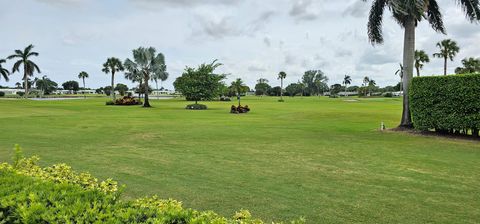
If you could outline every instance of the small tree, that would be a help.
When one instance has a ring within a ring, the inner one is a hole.
[[[261,79],[257,80],[257,84],[255,86],[255,94],[258,95],[262,95],[260,96],[266,95],[271,88],[272,87],[268,84],[268,80],[263,78],[259,78]]]
[[[122,96],[124,96],[127,91],[129,90],[128,86],[124,84],[118,83],[115,88],[114,90],[120,92],[118,93]]]
[[[79,73],[78,78],[81,79],[82,79],[84,91],[86,89],[85,84],[85,78],[88,78],[89,76],[89,74],[87,72],[83,71]],[[84,93],[84,98],[86,98],[86,96]]]
[[[113,58],[108,58],[106,62],[103,64],[103,68],[102,71],[107,74],[111,73],[111,86],[114,86],[114,77],[116,72],[123,71],[124,69],[123,65],[119,59],[117,58],[111,57]],[[112,94],[112,98],[114,102],[115,100],[115,93],[113,90]]]
[[[444,75],[447,75],[447,62],[449,58],[451,62],[453,59],[460,50],[460,48],[458,47],[456,42],[450,39],[446,39],[442,41],[437,43],[437,46],[440,50],[440,52],[432,54],[434,55],[432,56],[439,58],[443,58],[444,60]],[[477,6],[478,8],[478,4],[477,2]]]
[[[423,69],[425,63],[429,63],[430,61],[429,56],[424,52],[426,51],[420,50],[416,50],[414,56],[414,65],[417,73],[417,77],[421,76],[420,75],[420,70]]]
[[[76,93],[79,89],[79,83],[76,81],[67,81],[62,84],[63,89],[68,90],[70,90]]]
[[[241,94],[246,92],[249,91],[249,87],[244,84],[243,80],[242,80],[239,78],[238,78],[233,82],[232,82],[230,87],[229,88],[235,91],[237,95],[238,102],[238,106],[241,106]]]
[[[345,88],[345,97],[347,97],[347,85],[351,84],[352,79],[351,78],[349,75],[345,75],[344,78],[343,82],[342,83],[344,84]]]
[[[220,94],[222,84],[222,80],[226,77],[224,74],[214,74],[215,69],[222,65],[221,63],[217,63],[217,60],[215,60],[209,64],[202,64],[196,68],[186,67],[182,75],[183,76],[178,77],[173,84],[176,90],[186,97],[187,100],[195,101],[195,104],[198,104],[198,101],[205,100],[211,100],[216,97]]]

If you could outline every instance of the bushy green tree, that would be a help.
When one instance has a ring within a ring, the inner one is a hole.
[[[79,83],[76,81],[70,80],[72,81],[67,81],[62,84],[63,89],[66,90],[70,90],[76,92],[79,90]]]
[[[303,85],[300,83],[293,83],[289,85],[285,89],[289,96],[293,97],[300,93],[302,93],[303,89]]]
[[[215,59],[212,63],[208,64],[202,64],[196,68],[186,67],[182,75],[183,76],[178,77],[173,84],[176,90],[186,97],[187,100],[191,100],[198,104],[198,101],[205,100],[211,100],[219,95],[221,90],[221,87],[226,76],[225,74],[216,74],[214,70],[223,64],[217,62]]]
[[[259,78],[261,79],[257,80],[257,84],[255,86],[255,95],[259,95],[264,96],[262,95],[267,95],[269,90],[271,89],[271,87],[268,83],[268,80],[263,78]]]
[[[275,86],[277,87],[270,88],[268,92],[268,95],[271,96],[281,96],[282,94],[282,88],[279,86]]]
[[[129,89],[127,85],[120,83],[118,83],[115,87],[115,89],[113,90],[120,92],[118,93],[122,96],[124,96]]]
[[[322,93],[320,91],[322,86],[328,82],[328,77],[320,70],[310,70],[305,72],[302,78],[302,84],[304,85],[303,94],[301,95],[313,95],[317,94],[318,95]]]
[[[466,58],[462,60],[462,63],[463,67],[458,67],[455,69],[455,73],[458,74],[459,74],[480,73],[480,58],[476,59],[477,58],[469,57],[471,58]]]
[[[335,84],[331,86],[330,89],[330,95],[332,96],[336,96],[340,93],[342,89],[342,85],[340,84]]]
[[[45,76],[44,76],[40,79],[39,79],[35,82],[36,86],[36,88],[42,91],[42,94],[48,95],[52,93],[58,88],[58,84]]]

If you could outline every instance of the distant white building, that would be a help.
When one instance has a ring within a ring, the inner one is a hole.
[[[22,89],[0,89],[0,92],[4,92],[7,95],[15,95],[19,92],[24,92],[24,90]]]
[[[80,90],[76,92],[79,94],[96,94],[96,90]]]

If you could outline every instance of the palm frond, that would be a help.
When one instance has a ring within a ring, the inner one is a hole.
[[[467,18],[472,22],[476,22],[480,21],[480,1],[478,0],[456,0],[457,3],[461,5],[462,8],[465,13]]]
[[[440,9],[436,0],[429,0],[428,8],[427,9],[426,18],[427,20],[435,31],[441,33],[446,34],[445,28],[443,22],[443,17],[440,11]]]
[[[384,11],[387,6],[388,0],[374,0],[373,4],[370,11],[369,19],[367,27],[368,27],[368,35],[369,39],[372,44],[380,44],[384,42],[382,30],[383,18]]]

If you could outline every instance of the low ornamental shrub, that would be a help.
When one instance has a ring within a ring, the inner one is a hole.
[[[187,105],[186,108],[186,109],[193,110],[206,110],[207,108],[207,106],[202,104],[189,104],[191,105]]]
[[[18,96],[22,97],[26,94],[23,92],[16,92],[16,93]]]
[[[391,92],[387,92],[383,94],[383,96],[389,98],[393,97],[393,94]]]
[[[230,113],[238,114],[243,113],[248,113],[250,110],[251,109],[247,106],[249,105],[241,106],[241,105],[237,107],[233,105],[232,104]]]
[[[440,132],[470,134],[478,136],[480,127],[480,74],[469,74],[467,75],[433,76],[427,77],[415,77],[412,81],[409,97],[413,123],[415,128],[419,130],[434,130]]]
[[[138,100],[131,96],[124,96],[124,97],[117,99],[116,100],[114,104],[117,105],[125,106],[134,105],[140,105],[143,103],[139,100]]]
[[[115,105],[115,104],[111,99],[110,101],[106,101],[106,105]]]
[[[37,165],[38,157],[24,158],[19,147],[17,145],[13,164],[0,163],[0,223],[150,223],[173,224],[206,224],[210,223],[221,224],[263,224],[264,222],[258,219],[254,219],[248,211],[242,210],[238,212],[231,218],[225,218],[211,211],[199,211],[183,208],[182,203],[172,199],[162,200],[155,196],[142,198],[130,201],[121,200],[119,191],[116,182],[109,180],[99,182],[96,178],[87,173],[75,173],[69,166],[62,164],[43,168]],[[302,218],[287,223],[296,224],[302,224],[306,221]]]
[[[5,92],[1,92],[0,90],[0,97],[4,97],[5,96]]]

